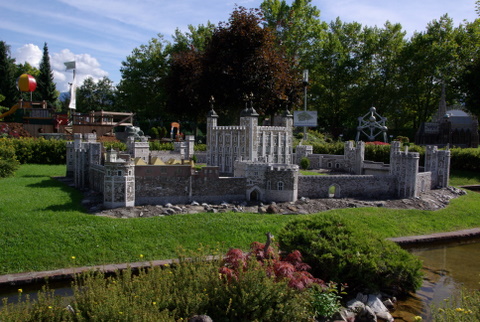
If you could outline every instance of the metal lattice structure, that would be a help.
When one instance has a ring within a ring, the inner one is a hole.
[[[357,127],[357,133],[355,141],[359,142],[361,133],[367,136],[369,141],[375,141],[376,137],[382,134],[383,138],[383,142],[387,142],[387,131],[388,129],[386,125],[387,118],[383,117],[377,113],[375,107],[371,107],[368,113],[358,118],[359,124]]]

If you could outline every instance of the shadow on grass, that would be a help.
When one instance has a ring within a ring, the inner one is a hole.
[[[84,207],[81,204],[83,197],[82,193],[76,189],[67,185],[69,183],[60,181],[54,178],[48,178],[36,183],[27,185],[27,187],[37,189],[47,189],[52,188],[59,189],[63,192],[67,194],[69,202],[59,205],[51,205],[44,208],[39,208],[38,211],[51,211],[58,212],[73,211],[77,211],[85,213],[88,213]]]

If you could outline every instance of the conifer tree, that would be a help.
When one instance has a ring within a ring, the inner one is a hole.
[[[41,100],[45,100],[50,105],[55,105],[58,95],[54,81],[53,73],[51,69],[50,60],[47,43],[45,43],[43,49],[43,56],[39,67],[40,73],[37,79],[37,96]]]
[[[1,104],[6,107],[10,108],[15,104],[19,96],[16,87],[16,80],[14,76],[15,67],[14,63],[14,59],[10,58],[10,47],[4,41],[0,41],[0,95],[3,95],[5,98]]]

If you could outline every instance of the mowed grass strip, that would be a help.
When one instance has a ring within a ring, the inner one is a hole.
[[[65,175],[65,165],[22,165],[14,178],[0,179],[0,274],[57,269],[66,267],[83,266],[177,258],[180,249],[195,251],[200,248],[221,253],[232,247],[246,249],[254,241],[264,241],[266,231],[275,234],[290,220],[302,217],[323,216],[322,212],[314,215],[268,215],[235,213],[203,214],[192,214],[147,218],[123,219],[99,217],[86,213],[81,206],[82,193],[52,178]],[[378,208],[339,209],[330,211],[349,217],[356,222],[359,229],[385,237],[394,237],[480,227],[480,194],[471,192],[460,198],[453,200],[447,208],[436,211],[402,210]],[[462,179],[457,180],[454,173],[451,181],[461,185]],[[471,185],[476,180],[469,180]],[[468,174],[461,174],[469,178]]]

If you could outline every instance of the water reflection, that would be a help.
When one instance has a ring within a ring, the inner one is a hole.
[[[445,299],[450,297],[463,286],[469,289],[480,289],[480,239],[476,239],[461,243],[455,243],[439,245],[433,245],[411,248],[408,250],[423,261],[424,281],[421,289],[417,291],[414,297],[404,301],[401,301],[394,315],[396,321],[412,321],[415,315],[422,316],[427,322],[430,318],[430,305],[441,306]]]

